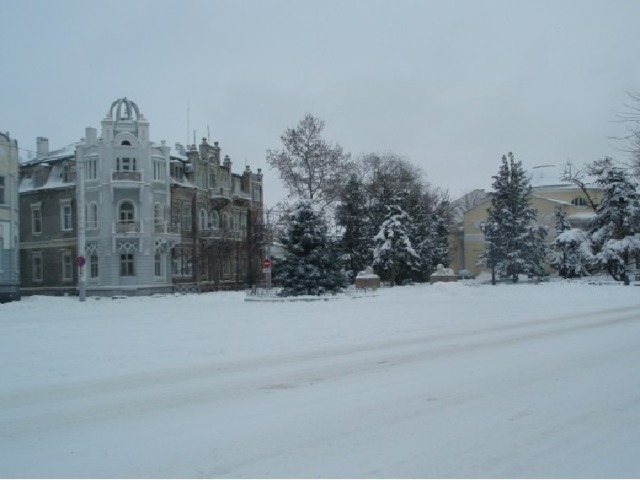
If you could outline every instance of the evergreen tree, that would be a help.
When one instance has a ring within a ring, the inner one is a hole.
[[[388,207],[388,214],[381,226],[380,230],[374,239],[375,243],[373,254],[373,266],[382,279],[390,281],[392,287],[397,283],[401,284],[406,280],[411,279],[416,271],[420,270],[421,265],[420,258],[414,249],[408,234],[408,229],[412,222],[410,216],[396,204]]]
[[[439,209],[431,215],[431,233],[433,248],[432,259],[431,263],[432,271],[436,269],[437,265],[441,264],[446,268],[450,267],[451,260],[449,250],[449,225],[445,217],[443,210],[444,205],[441,205]]]
[[[590,237],[596,251],[596,258],[614,279],[620,281],[625,279],[630,260],[640,253],[640,198],[635,183],[631,181],[625,171],[609,162],[603,163],[597,183],[604,189],[603,198],[596,211],[596,216],[592,222],[590,230]]]
[[[352,281],[356,274],[372,263],[371,244],[372,234],[367,212],[365,192],[361,183],[356,175],[351,175],[341,196],[341,202],[336,211],[336,223],[344,229],[340,243],[342,252],[348,255],[347,265],[349,280]]]
[[[566,212],[560,207],[556,207],[555,216],[555,226],[556,236],[551,245],[551,251],[549,254],[549,264],[564,278],[577,278],[589,275],[592,268],[594,260],[591,251],[591,245],[586,233],[580,229],[576,228],[572,228],[566,217]]]
[[[428,210],[428,206],[424,202],[420,202],[412,206],[413,214],[408,214],[412,220],[407,226],[407,233],[417,255],[420,261],[412,271],[412,279],[419,282],[427,282],[434,269],[433,265],[433,257],[435,249],[432,216]]]
[[[286,252],[285,258],[280,262],[276,279],[286,294],[295,296],[304,295],[320,295],[326,292],[336,292],[345,286],[346,282],[343,274],[337,246],[328,240],[326,225],[322,216],[312,208],[310,200],[303,200],[297,204],[293,212],[289,214],[285,234],[282,239]]]
[[[493,177],[494,181],[492,185],[494,190],[488,212],[488,217],[482,228],[485,238],[485,249],[480,258],[480,264],[492,267],[493,272],[497,271],[511,277],[514,283],[518,281],[520,273],[536,273],[544,260],[544,248],[542,244],[545,232],[544,227],[532,227],[536,217],[536,210],[530,205],[531,186],[520,161],[516,161],[511,152],[502,157],[502,164],[497,175]]]

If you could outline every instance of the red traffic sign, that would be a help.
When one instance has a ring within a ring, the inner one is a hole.
[[[266,258],[264,259],[263,260],[263,268],[270,268],[271,266],[271,260],[267,258]]]

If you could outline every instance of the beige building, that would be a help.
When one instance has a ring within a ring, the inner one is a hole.
[[[562,172],[554,165],[546,165],[533,168],[533,173],[531,177],[532,193],[531,205],[537,210],[537,224],[549,227],[549,233],[547,239],[549,243],[555,238],[555,208],[559,207],[566,211],[568,220],[574,228],[586,229],[590,220],[595,214],[582,190],[573,184],[558,181]],[[476,265],[478,257],[484,251],[484,235],[479,227],[487,218],[487,212],[491,205],[491,197],[489,193],[479,204],[464,212],[462,221],[456,233],[456,238],[452,240],[454,250],[457,254],[451,256],[454,260],[453,267],[455,271],[468,270],[473,275],[477,275],[483,271],[482,267]],[[602,191],[596,187],[588,189],[589,195],[596,204],[600,202],[602,197]],[[547,266],[547,272],[554,272]]]

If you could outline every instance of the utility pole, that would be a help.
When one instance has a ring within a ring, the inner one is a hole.
[[[78,229],[77,254],[76,262],[78,269],[78,283],[79,301],[84,302],[86,298],[86,231],[85,194],[84,164],[80,159],[80,149],[76,150],[76,180],[77,200],[76,204]]]

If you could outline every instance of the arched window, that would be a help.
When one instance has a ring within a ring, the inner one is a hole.
[[[205,209],[201,209],[199,212],[199,230],[203,231],[208,229],[208,218],[207,213]]]
[[[581,197],[576,197],[570,202],[575,206],[587,206],[587,201],[585,198]]]
[[[220,218],[218,212],[212,209],[210,217],[211,223],[211,228],[216,229],[220,228]]]
[[[125,223],[133,223],[135,216],[135,208],[133,202],[127,200],[123,200],[120,204],[118,217],[120,222]]]
[[[129,140],[124,140],[121,142],[121,146],[131,146],[131,144]]]
[[[96,202],[92,202],[87,205],[86,222],[86,227],[89,229],[98,229],[98,206]]]

